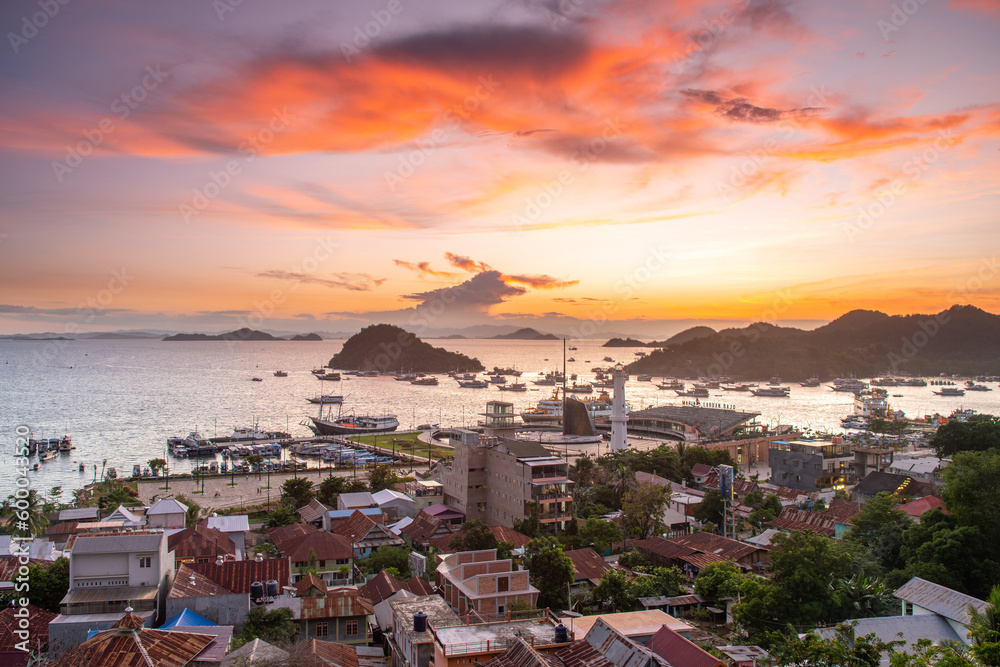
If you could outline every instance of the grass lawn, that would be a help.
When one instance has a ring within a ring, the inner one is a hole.
[[[351,439],[366,445],[376,445],[383,448],[393,449],[394,442],[396,451],[417,456],[426,459],[428,452],[428,445],[416,439],[420,432],[407,432],[386,434],[375,436],[356,436]],[[445,446],[433,445],[430,447],[432,460],[444,458],[450,459],[454,457],[454,448]]]

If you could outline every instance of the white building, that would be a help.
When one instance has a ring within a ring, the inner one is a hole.
[[[148,528],[181,529],[186,528],[186,520],[188,507],[172,498],[163,498],[156,501],[145,514]]]

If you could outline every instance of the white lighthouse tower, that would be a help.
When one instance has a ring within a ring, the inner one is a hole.
[[[611,452],[627,448],[626,424],[627,420],[625,405],[625,391],[624,387],[626,375],[623,366],[619,363],[612,369],[613,387],[613,398],[611,422],[612,426],[610,443],[609,448]]]

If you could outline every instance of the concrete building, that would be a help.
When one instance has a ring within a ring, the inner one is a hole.
[[[220,558],[224,560],[236,560],[236,548],[233,542],[225,533],[199,524],[186,529],[175,532],[168,537],[168,548],[174,553],[175,563],[175,569],[185,562],[214,562]]]
[[[402,491],[412,498],[415,504],[414,515],[431,505],[442,503],[444,496],[442,483],[432,480],[417,480],[412,482],[407,483],[402,487]]]
[[[337,509],[342,510],[350,510],[366,508],[374,508],[378,507],[378,503],[374,499],[371,493],[367,492],[356,492],[354,493],[342,493],[338,495]]]
[[[351,571],[354,565],[355,555],[354,545],[350,539],[335,533],[323,532],[308,524],[298,523],[271,529],[268,534],[280,555],[290,558],[292,583],[296,583],[311,570],[315,570],[328,585],[340,585],[348,583]]]
[[[185,564],[180,567],[166,601],[166,614],[169,618],[187,608],[220,625],[242,625],[251,604],[250,595],[253,582],[277,581],[280,596],[287,594],[284,588],[290,584],[289,562],[287,557],[257,560],[229,561],[221,564],[213,563],[195,563]]]
[[[377,522],[356,509],[351,518],[346,521],[335,526],[332,533],[349,541],[353,548],[356,561],[366,558],[376,549],[382,546],[403,546],[404,541],[392,533],[381,523]]]
[[[391,633],[388,639],[388,643],[391,650],[391,667],[427,667],[434,656],[435,640],[429,628],[446,627],[460,625],[461,621],[452,609],[437,595],[405,597],[386,601],[391,611]]]
[[[404,493],[389,489],[384,489],[372,494],[373,499],[382,510],[388,521],[392,522],[404,517],[414,517],[417,513],[415,500]]]
[[[248,515],[242,515],[210,516],[200,522],[208,527],[225,533],[232,541],[236,547],[237,560],[241,560],[247,558],[246,553],[246,537],[250,530]]]
[[[458,429],[451,442],[455,448],[455,459],[443,465],[440,474],[446,504],[463,512],[466,520],[479,519],[491,525],[513,525],[514,519],[523,520],[536,512],[542,525],[552,529],[563,529],[572,518],[572,496],[567,463],[551,454],[539,443],[485,437],[471,430]]]
[[[628,418],[628,434],[698,443],[704,439],[731,440],[734,436],[759,430],[756,424],[756,418],[759,414],[726,409],[687,404],[679,406],[659,406],[631,412]]]
[[[161,498],[154,503],[146,512],[147,526],[150,528],[172,529],[185,527],[188,507],[174,499],[170,498]]]
[[[968,610],[971,606],[983,614],[988,606],[987,602],[920,578],[915,576],[892,594],[901,601],[901,615],[905,617],[910,616],[935,615],[945,620],[950,627],[965,643],[969,643],[968,628],[970,617]]]
[[[321,579],[312,574],[308,574],[296,584],[294,596],[283,596],[270,605],[271,610],[286,607],[291,610],[300,630],[298,641],[315,640],[348,644],[367,644],[370,636],[367,617],[374,614],[372,602],[361,595],[359,589],[349,588],[329,589]]]
[[[810,492],[842,488],[855,479],[855,457],[850,444],[844,442],[842,437],[834,437],[832,441],[810,440],[774,441],[769,452],[769,462],[772,482],[795,489]]]
[[[475,610],[480,616],[489,618],[506,614],[512,601],[520,601],[535,607],[539,591],[529,583],[529,573],[524,570],[514,570],[512,560],[497,560],[495,548],[481,551],[461,552],[440,557],[435,574],[435,582],[444,599],[459,616]]]

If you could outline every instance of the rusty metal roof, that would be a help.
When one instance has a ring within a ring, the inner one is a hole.
[[[231,592],[216,583],[203,574],[192,569],[185,563],[179,567],[168,598],[177,598],[198,597],[230,594]]]
[[[168,539],[168,549],[175,552],[175,558],[189,558],[211,556],[226,554],[235,556],[236,552],[235,544],[226,533],[204,525],[196,525],[170,535]]]
[[[135,615],[129,611],[118,621],[112,625],[112,628],[116,628],[137,629],[142,628],[145,624],[145,619]]]
[[[318,561],[351,559],[355,557],[354,547],[351,540],[339,534],[322,531],[308,524],[294,524],[303,527],[292,530],[283,530],[288,527],[270,530],[269,534],[278,551],[289,557],[292,562],[307,562],[310,557],[310,551],[314,552]]]
[[[157,586],[142,586],[130,587],[79,588],[69,589],[60,604],[78,604],[100,602],[139,601],[155,599],[159,590]]]
[[[382,571],[371,580],[358,588],[362,595],[372,601],[373,604],[378,604],[398,591],[404,588],[403,583],[387,572]]]
[[[280,589],[289,583],[290,573],[288,558],[271,558],[260,561],[251,560],[241,561],[227,561],[221,564],[211,563],[185,563],[179,568],[170,597],[193,597],[211,595],[222,595],[232,593],[249,594],[251,583],[277,580]],[[192,573],[195,577],[195,585],[189,584]]]
[[[311,619],[357,617],[362,617],[374,614],[374,609],[370,600],[361,596],[357,589],[340,589],[329,592],[326,596],[302,598],[300,604],[300,619]]]
[[[403,541],[391,532],[383,525],[375,521],[360,511],[356,510],[348,519],[332,528],[332,532],[348,539],[354,544],[364,547],[372,547],[384,545],[402,546]]]
[[[297,512],[305,523],[312,523],[321,520],[329,508],[314,497],[308,504],[298,509]]]
[[[13,630],[28,630],[29,644],[33,649],[48,643],[49,623],[59,615],[51,613],[30,603],[27,607],[28,611],[28,628],[18,628],[20,619],[14,617],[15,608],[8,607],[0,611],[0,654],[15,652],[15,644],[24,641],[13,634]]]
[[[584,548],[564,552],[564,555],[570,558],[573,564],[574,576],[575,581],[587,580],[596,585],[599,583],[604,573],[612,569],[611,565],[607,562],[591,548]]]
[[[692,642],[668,627],[664,626],[645,644],[649,649],[671,664],[686,667],[724,667],[724,663]]]
[[[295,585],[295,593],[296,597],[305,597],[314,588],[320,595],[324,596],[328,593],[328,588],[324,580],[309,571]]]
[[[524,546],[531,541],[529,537],[509,527],[503,526],[490,526],[489,528],[498,542],[508,542],[514,548],[519,548]],[[456,535],[464,535],[465,529],[463,528],[455,532],[443,535],[430,539],[429,543],[442,551],[450,551],[449,544],[450,540]]]
[[[195,662],[200,663],[222,663],[232,642],[233,626],[175,626],[169,631],[211,635],[215,636],[213,641],[195,657]]]
[[[442,520],[430,515],[425,511],[420,511],[411,523],[401,529],[401,532],[412,538],[416,542],[422,544],[427,544],[433,538],[445,535],[451,535],[452,531]]]
[[[555,653],[566,667],[672,667],[669,663],[650,650],[631,640],[619,631],[610,626],[603,618],[598,618],[582,640]]]
[[[213,635],[145,629],[117,628],[101,632],[70,651],[52,663],[52,667],[164,667],[182,667],[190,662],[215,639]]]
[[[737,561],[758,551],[767,551],[761,547],[707,532],[698,532],[687,535],[681,535],[670,539],[669,541],[689,547],[693,549],[707,554],[711,553],[720,556],[724,559]]]
[[[767,523],[771,526],[788,530],[810,530],[820,535],[831,537],[835,536],[835,519],[816,512],[787,507],[782,510],[780,515]]]
[[[554,655],[537,651],[520,637],[516,637],[506,649],[485,663],[482,667],[565,667],[561,659]]]

